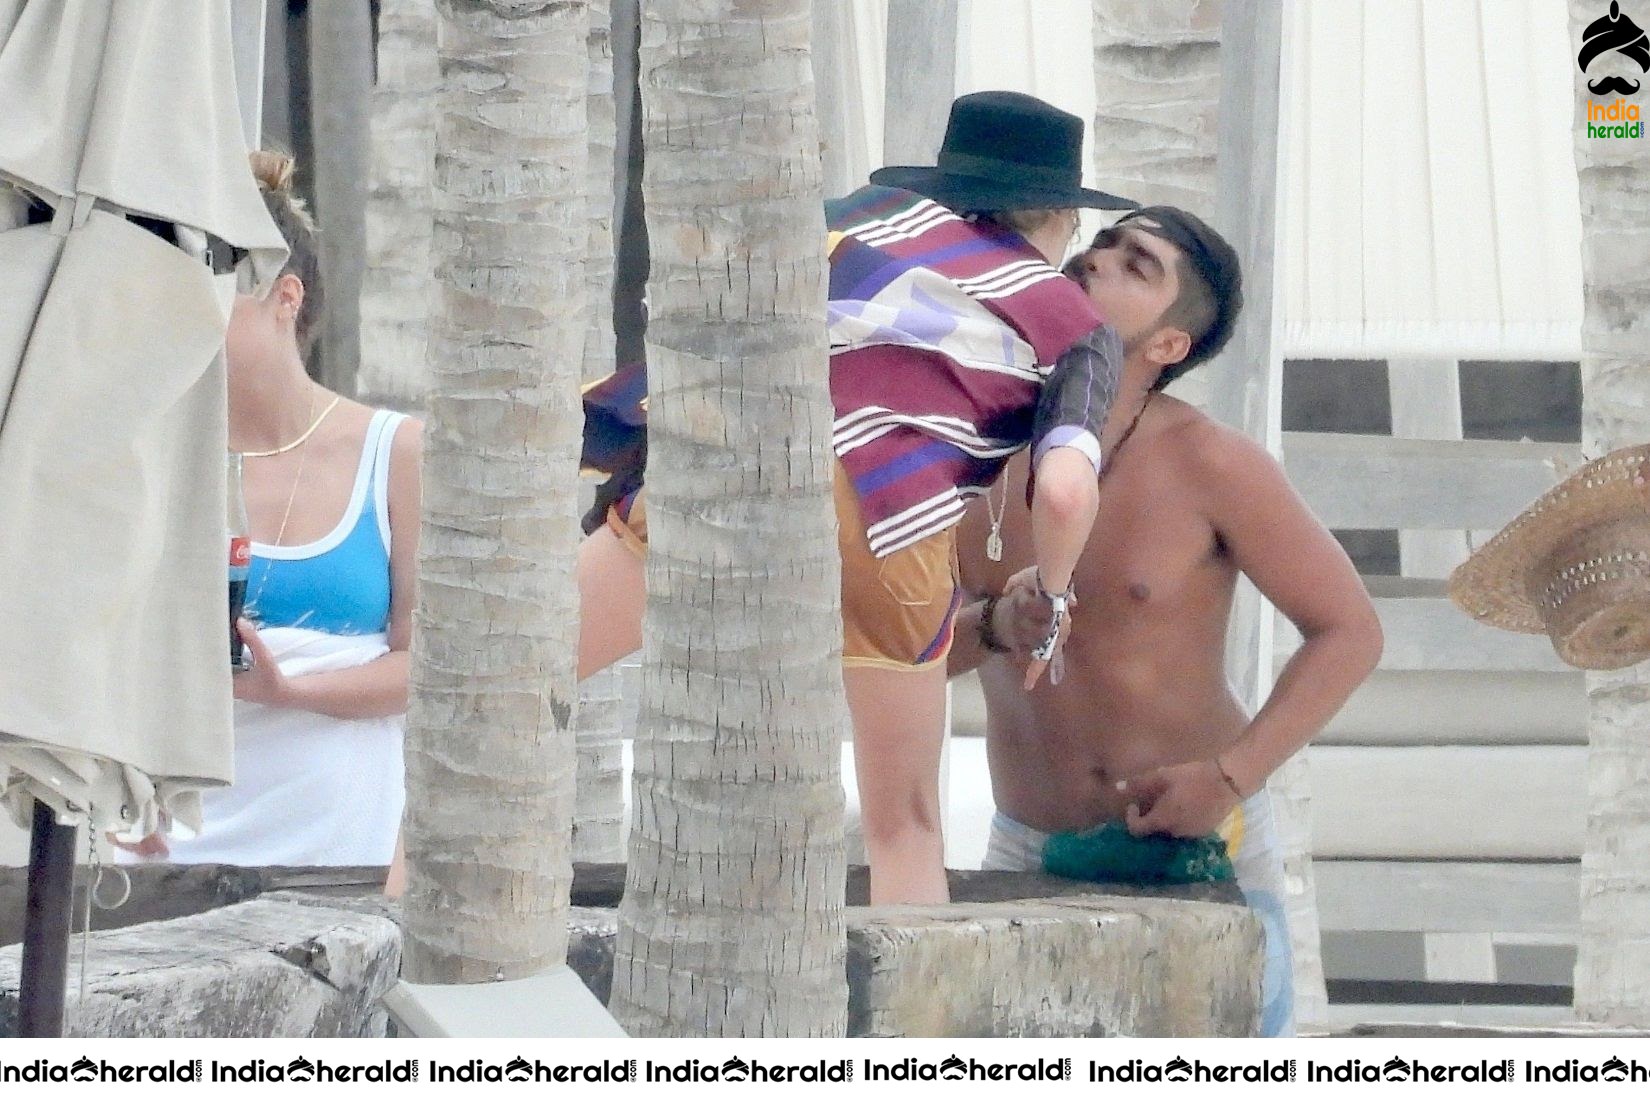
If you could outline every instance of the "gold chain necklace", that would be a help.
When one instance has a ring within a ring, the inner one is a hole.
[[[266,545],[278,547],[282,544],[307,461],[307,447],[303,447],[298,466],[278,530],[273,542]],[[334,399],[320,415],[314,419],[310,426],[296,441],[278,450],[259,454],[244,453],[242,457],[262,457],[291,450],[304,444],[341,399],[341,395],[335,395]],[[257,591],[245,602],[248,611],[255,609],[267,584],[272,567],[272,563],[264,568]],[[312,409],[314,400],[314,391],[312,391]]]
[[[260,451],[244,451],[238,453],[244,458],[255,458],[270,457],[290,452],[304,444],[342,400],[341,395],[335,395],[332,401],[319,415],[314,417],[307,428],[295,439],[287,444],[270,450]],[[314,396],[312,391],[311,410],[314,406]]]

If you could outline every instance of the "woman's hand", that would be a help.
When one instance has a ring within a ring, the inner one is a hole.
[[[143,857],[157,857],[164,858],[170,854],[163,834],[157,831],[134,842],[122,841],[112,831],[105,834],[109,843],[116,847]]]
[[[237,700],[277,707],[290,707],[294,705],[294,694],[290,680],[281,672],[277,658],[262,640],[258,632],[249,620],[242,618],[237,620],[236,627],[252,658],[252,668],[233,674],[233,696]]]

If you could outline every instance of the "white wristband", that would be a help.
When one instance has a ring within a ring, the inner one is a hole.
[[[1035,660],[1048,661],[1053,656],[1068,609],[1068,596],[1063,593],[1058,595],[1048,594],[1052,609],[1049,628],[1044,638],[1032,651],[1031,655]]]

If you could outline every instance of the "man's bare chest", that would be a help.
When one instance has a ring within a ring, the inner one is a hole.
[[[1080,600],[1128,609],[1133,614],[1172,609],[1188,597],[1199,597],[1226,572],[1216,532],[1191,494],[1167,478],[1146,475],[1103,485],[1094,529],[1076,572]]]

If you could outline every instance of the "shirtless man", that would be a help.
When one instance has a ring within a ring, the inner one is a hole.
[[[1278,464],[1257,443],[1160,391],[1163,385],[1219,350],[1229,334],[1241,298],[1236,256],[1212,229],[1181,211],[1159,206],[1128,215],[1067,266],[1123,337],[1126,356],[1121,386],[1101,441],[1105,457],[1096,523],[1078,566],[1063,680],[1022,689],[1025,652],[1049,620],[1032,575],[1022,459],[1011,465],[1002,486],[971,512],[958,536],[962,582],[977,597],[961,611],[948,667],[952,675],[978,668],[987,704],[989,762],[996,807],[986,868],[1038,869],[1045,836],[1123,819],[1130,833],[1201,837],[1217,832],[1241,803],[1244,836],[1234,857],[1239,884],[1267,927],[1262,1033],[1287,1035],[1293,1026],[1287,933],[1264,786],[1268,776],[1318,732],[1378,663],[1383,638],[1375,612],[1349,559],[1291,488]],[[1240,570],[1296,625],[1305,640],[1252,720],[1226,682],[1223,641]],[[1001,561],[988,557],[993,512],[1001,517]]]

